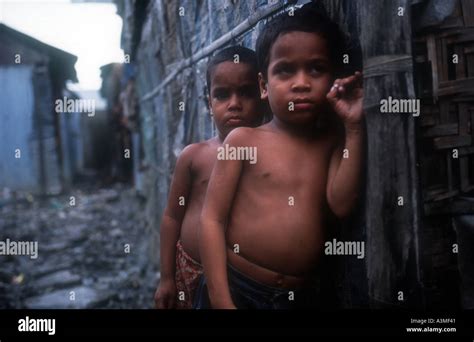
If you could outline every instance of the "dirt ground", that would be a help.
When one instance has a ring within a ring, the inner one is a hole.
[[[3,193],[0,199],[0,241],[20,241],[37,242],[37,259],[31,255],[0,255],[0,308],[131,308],[153,308],[153,294],[157,281],[156,271],[152,267],[149,239],[150,233],[143,218],[143,201],[130,187],[118,184],[107,188],[82,188],[65,195],[36,198],[30,194],[19,194]]]

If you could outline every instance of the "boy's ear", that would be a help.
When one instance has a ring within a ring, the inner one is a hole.
[[[208,107],[211,115],[212,117],[212,110],[211,101],[211,97],[209,93],[207,93],[207,99]]]
[[[264,78],[262,73],[260,71],[258,74],[258,81],[260,90],[261,98],[262,100],[266,100],[268,99],[267,84],[266,80]]]

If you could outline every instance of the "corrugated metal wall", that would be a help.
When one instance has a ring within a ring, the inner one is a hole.
[[[60,156],[57,138],[56,116],[64,114],[59,114],[54,111],[53,82],[49,69],[44,66],[35,66],[34,76],[32,79],[35,99],[34,118],[33,122],[35,135],[34,138],[37,142],[38,149],[36,154],[40,160],[40,182],[43,188],[42,193],[51,194],[61,193],[63,180],[60,168]]]
[[[83,169],[84,165],[84,147],[82,125],[82,120],[84,116],[87,117],[87,115],[80,113],[61,113],[59,119],[60,131],[62,147],[62,171],[65,188],[71,186],[75,176],[78,171]]]
[[[2,124],[0,128],[1,143],[0,148],[0,157],[2,161],[0,165],[0,188],[8,188],[12,190],[23,190],[38,194],[55,193],[61,191],[61,179],[55,133],[55,126],[51,95],[51,82],[46,67],[33,67],[29,65],[6,67],[0,67],[0,83],[2,87],[0,94],[0,103]],[[20,158],[15,158],[15,149],[20,149]]]
[[[13,190],[20,189],[30,189],[38,191],[40,190],[38,175],[39,173],[39,163],[36,155],[34,154],[35,148],[33,120],[34,110],[34,94],[32,82],[33,70],[32,66],[17,66],[13,67],[1,67],[0,70],[0,106],[1,110],[0,139],[0,161],[0,188],[6,187]],[[20,149],[20,158],[15,158],[15,150]],[[15,83],[10,81],[15,79]]]

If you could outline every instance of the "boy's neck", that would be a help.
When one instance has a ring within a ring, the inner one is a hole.
[[[222,145],[226,137],[226,135],[224,135],[219,132],[218,132],[216,136],[213,139],[212,137],[213,142],[218,143],[216,144]]]
[[[312,140],[319,136],[321,132],[316,121],[310,123],[299,125],[291,125],[284,122],[280,120],[274,116],[270,123],[275,129],[289,135],[299,139]]]

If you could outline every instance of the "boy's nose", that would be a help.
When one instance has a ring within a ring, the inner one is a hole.
[[[232,94],[229,101],[228,108],[229,111],[236,110],[240,110],[242,109],[241,100],[238,94]]]
[[[308,76],[304,71],[299,71],[295,76],[294,81],[292,84],[292,90],[295,91],[309,91],[311,87]]]

